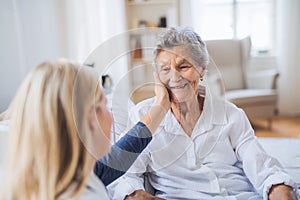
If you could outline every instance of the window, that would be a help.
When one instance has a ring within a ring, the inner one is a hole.
[[[203,8],[201,11],[201,22],[197,25],[201,27],[196,27],[203,37],[208,40],[211,39],[219,39],[242,38],[248,35],[251,36],[253,54],[262,55],[270,55],[274,54],[275,42],[275,0],[203,0],[202,4]]]

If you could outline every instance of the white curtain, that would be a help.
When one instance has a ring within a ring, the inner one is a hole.
[[[277,10],[278,12],[278,31],[277,29],[278,37],[278,43],[277,47],[278,51],[278,67],[280,71],[279,88],[279,110],[281,114],[294,115],[300,115],[300,80],[299,76],[300,72],[300,10],[300,0],[278,0]]]
[[[93,49],[113,35],[125,31],[126,24],[125,11],[125,0],[119,0],[29,0],[25,1],[13,0],[1,0],[0,11],[0,26],[1,24],[0,50],[0,112],[4,111],[8,106],[16,91],[18,86],[28,71],[41,62],[48,60],[53,60],[62,57],[69,58],[82,63]],[[123,62],[124,68],[128,66]]]
[[[67,57],[74,59],[80,62],[83,62],[90,52],[96,48],[100,44],[109,38],[114,35],[122,32],[126,30],[125,11],[125,0],[65,0],[63,1],[59,1],[59,4],[62,4],[61,14],[65,21],[62,25],[62,30],[66,31],[65,32],[65,42]]]
[[[203,0],[180,0],[180,24],[181,26],[185,26],[192,27],[196,32],[200,34],[201,37],[203,37],[203,29],[202,31],[203,23],[203,15],[204,9]]]

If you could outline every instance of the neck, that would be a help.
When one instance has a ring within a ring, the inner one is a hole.
[[[177,119],[178,120],[180,121],[184,119],[187,119],[187,115],[191,115],[197,117],[199,117],[200,113],[200,108],[198,100],[197,95],[195,96],[189,100],[184,102],[172,102],[171,107],[172,110]]]

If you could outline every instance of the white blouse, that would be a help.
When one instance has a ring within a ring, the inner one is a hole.
[[[91,172],[89,175],[87,182],[87,186],[81,194],[79,198],[79,200],[94,200],[98,199],[105,200],[109,200],[109,199],[106,188],[99,178],[93,173],[95,172]]]
[[[190,200],[209,199],[268,199],[267,195],[270,188],[273,184],[283,183],[292,187],[297,188],[297,186],[283,169],[277,160],[267,155],[255,137],[254,132],[244,112],[232,104],[220,99],[206,97],[202,113],[197,122],[190,138],[184,131],[170,110],[157,130],[151,142],[135,162],[127,173],[111,184],[107,187],[110,197],[117,200],[124,199],[125,196],[136,190],[141,189],[145,190],[144,186],[145,182],[145,171],[150,185],[153,187],[155,196],[165,199],[186,199]],[[156,98],[151,98],[140,103],[131,110],[131,119],[134,124],[146,113],[154,102]]]

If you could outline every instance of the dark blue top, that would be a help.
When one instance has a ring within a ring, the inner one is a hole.
[[[152,135],[149,129],[142,122],[138,122],[131,130],[116,143],[111,147],[111,151],[106,155],[98,160],[95,165],[94,172],[101,180],[104,184],[106,186],[124,174],[129,168],[139,155],[146,147],[152,139]]]

